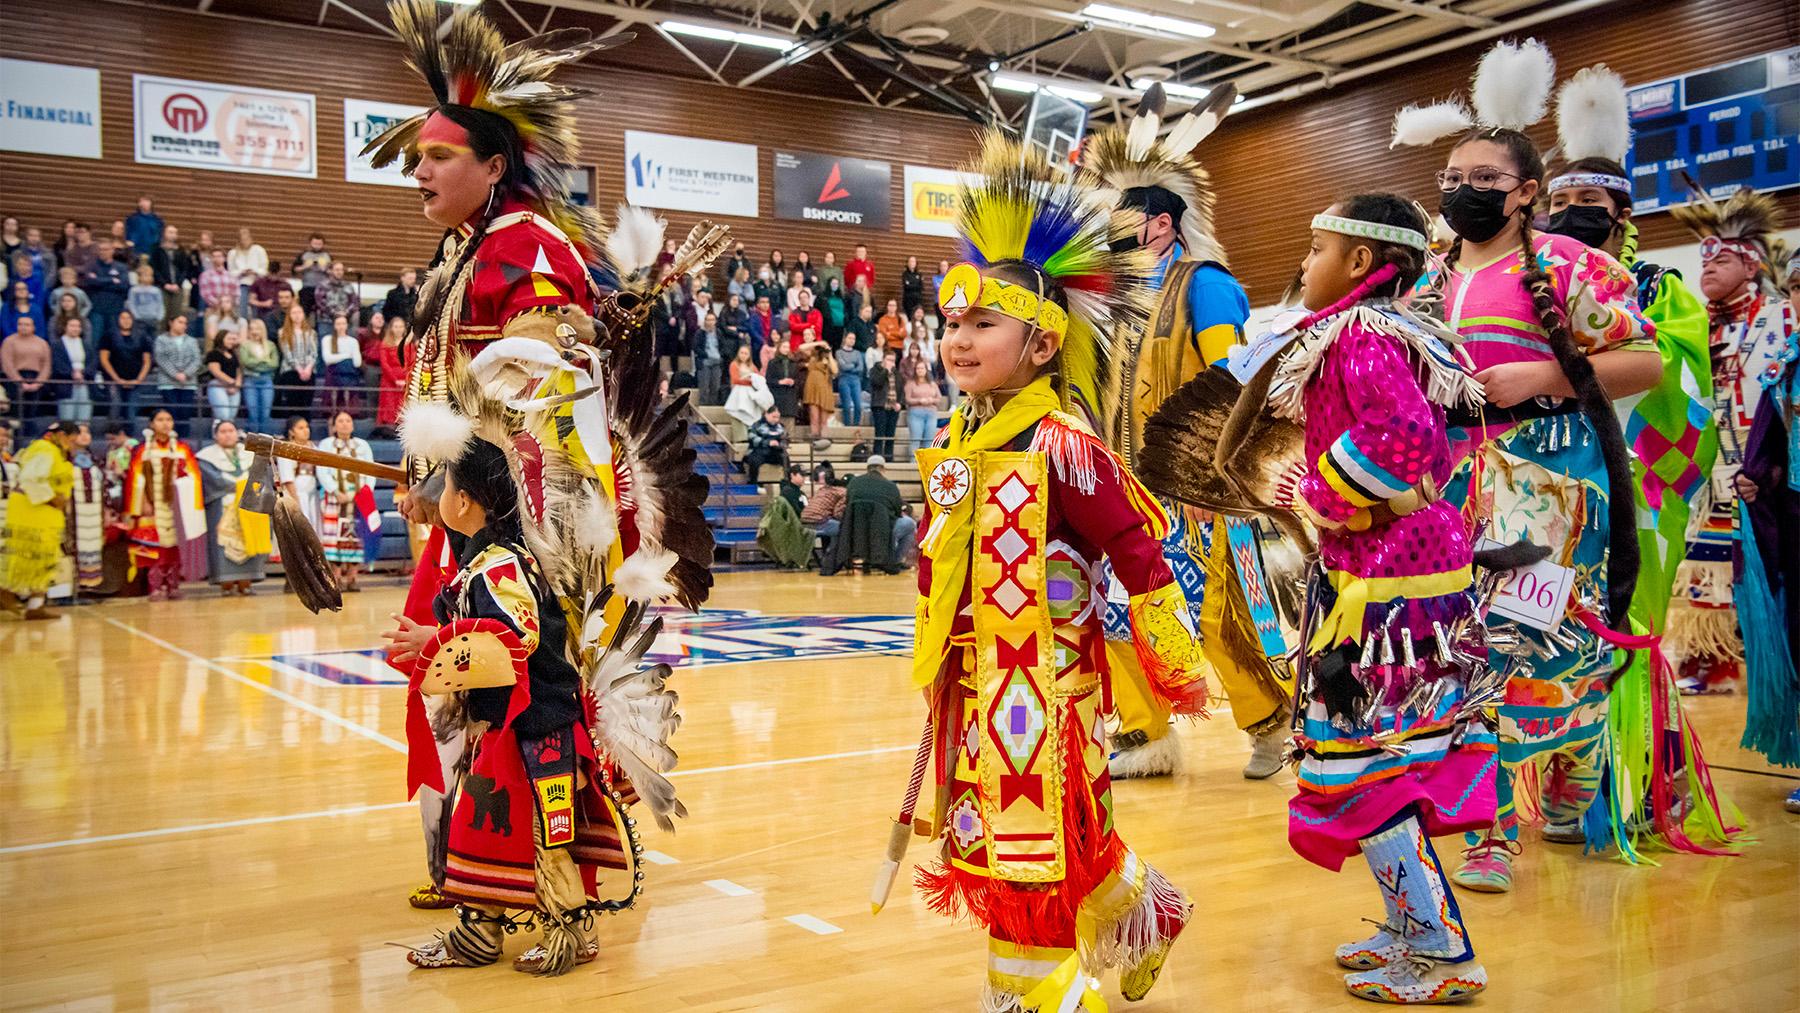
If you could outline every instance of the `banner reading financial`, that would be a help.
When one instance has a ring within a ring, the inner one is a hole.
[[[317,176],[316,104],[314,95],[140,75],[133,75],[136,162],[233,172],[312,178]]]
[[[402,171],[404,157],[379,170],[372,168],[369,157],[360,154],[365,145],[392,125],[425,111],[424,107],[347,98],[344,103],[345,179],[350,182],[411,188],[416,185]]]
[[[0,149],[49,155],[97,159],[102,157],[98,69],[13,59],[0,59]]]
[[[776,217],[843,224],[880,229],[887,228],[890,220],[891,163],[814,153],[777,151],[774,156]]]
[[[757,146],[696,138],[626,130],[625,139],[626,200],[634,205],[672,210],[751,217],[759,216]]]
[[[972,181],[975,177],[950,170],[924,166],[904,165],[904,184],[905,232],[954,238],[958,185]]]

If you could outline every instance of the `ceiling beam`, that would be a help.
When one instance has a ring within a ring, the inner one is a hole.
[[[1075,13],[1009,0],[972,0],[976,5],[1017,15],[1074,24],[1092,24],[1094,28],[1112,33],[1152,39],[1165,42],[1176,42],[1185,49],[1213,52],[1242,59],[1300,67],[1315,73],[1326,74],[1337,69],[1335,65],[1310,59],[1263,52],[1229,44],[1183,38],[1176,40],[1165,32],[1096,19],[1085,18]]]
[[[1412,0],[1362,0],[1373,6],[1430,19],[1444,20],[1479,29],[1491,28],[1499,23],[1495,18],[1469,14]]]

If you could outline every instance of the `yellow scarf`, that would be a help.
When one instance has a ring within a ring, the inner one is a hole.
[[[951,629],[971,565],[971,547],[974,535],[975,497],[972,492],[950,508],[933,507],[933,517],[921,550],[931,561],[931,589],[929,595],[920,596],[916,608],[916,634],[913,682],[915,689],[932,685],[950,648]],[[980,452],[997,451],[1047,415],[1063,408],[1049,374],[1042,375],[1005,403],[992,418],[972,429],[962,411],[951,414],[944,451],[949,457],[967,459]]]

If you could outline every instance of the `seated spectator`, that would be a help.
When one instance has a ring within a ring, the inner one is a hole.
[[[159,325],[165,317],[167,305],[164,290],[155,284],[153,268],[148,263],[139,265],[135,271],[136,283],[128,291],[126,307],[137,320]]]
[[[415,312],[419,296],[418,273],[416,269],[408,267],[402,270],[397,285],[389,290],[382,305],[382,313],[388,319],[401,319],[409,325]]]
[[[918,552],[917,524],[912,503],[902,505],[901,515],[896,521],[893,533],[893,559],[902,570],[912,567],[916,561]]]
[[[917,256],[908,256],[906,266],[901,275],[901,285],[902,291],[901,308],[905,317],[912,318],[915,309],[921,309],[924,304],[924,277],[920,271]]]
[[[771,560],[784,569],[802,569],[811,558],[814,536],[801,519],[800,512],[804,505],[798,487],[791,480],[796,469],[790,469],[789,476],[781,483],[780,494],[768,498],[758,524],[757,547]]]
[[[805,482],[805,469],[797,464],[790,464],[778,489],[778,494],[789,502],[797,516],[804,510],[807,500],[803,487]]]
[[[85,323],[74,317],[62,317],[63,327],[51,343],[51,385],[49,391],[58,404],[58,417],[65,421],[88,421],[92,416],[90,382],[94,377],[94,367],[84,332]]]
[[[877,331],[885,347],[898,350],[903,347],[908,331],[905,320],[900,314],[897,301],[889,299],[886,304],[886,310],[877,322]]]
[[[845,489],[827,472],[823,472],[815,478],[814,489],[801,515],[801,519],[815,538],[825,540],[821,551],[821,561],[828,560],[832,558],[832,540],[839,534],[846,497]]]
[[[903,505],[898,488],[884,473],[886,461],[882,455],[872,455],[867,459],[865,473],[849,480],[846,490],[841,532],[821,568],[821,575],[829,576],[846,567],[859,565],[893,574],[901,571],[893,551],[893,531]]]
[[[751,483],[760,484],[762,466],[769,464],[777,464],[785,471],[788,461],[788,438],[779,413],[772,405],[760,419],[749,427],[748,449],[742,462],[746,477]]]
[[[158,398],[168,409],[175,422],[182,423],[192,418],[197,378],[203,366],[204,358],[197,341],[188,333],[186,316],[179,315],[167,321],[168,328],[155,339],[153,355],[154,375]]]
[[[856,348],[854,336],[845,336],[834,356],[836,367],[836,386],[839,402],[839,413],[842,424],[852,427],[860,427],[863,423],[862,403],[866,365],[863,353]]]
[[[16,322],[17,329],[0,341],[0,374],[4,374],[7,395],[29,431],[33,421],[53,413],[55,394],[49,383],[52,377],[51,346],[37,330],[37,319],[31,316],[22,316]]]
[[[34,325],[33,333],[42,335],[48,331],[43,310],[25,282],[16,280],[10,285],[8,297],[0,311],[0,334],[11,334],[18,331],[20,319],[28,318]]]
[[[352,334],[360,324],[360,298],[356,285],[347,278],[347,272],[343,262],[334,260],[329,267],[326,278],[315,287],[314,304],[315,318],[319,323],[321,336],[328,334],[335,317],[341,315],[345,317]]]

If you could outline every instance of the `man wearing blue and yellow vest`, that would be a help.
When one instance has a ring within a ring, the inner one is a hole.
[[[1159,296],[1145,332],[1117,335],[1119,381],[1099,423],[1114,451],[1135,468],[1145,421],[1171,393],[1203,370],[1223,365],[1229,347],[1239,342],[1250,310],[1244,291],[1226,267],[1224,253],[1212,236],[1212,195],[1208,174],[1190,153],[1228,111],[1234,94],[1223,88],[1161,136],[1162,89],[1153,86],[1130,124],[1093,135],[1086,142],[1081,170],[1096,188],[1116,194],[1117,206],[1140,216],[1135,243],[1154,250],[1161,258],[1152,279]],[[1285,670],[1270,660],[1285,650],[1263,572],[1257,534],[1250,524],[1167,503],[1172,524],[1163,551],[1193,610],[1206,656],[1230,700],[1233,718],[1252,737],[1253,751],[1244,776],[1264,779],[1279,769],[1281,748],[1288,734],[1289,690]],[[1110,768],[1114,778],[1174,773],[1181,761],[1177,740],[1169,734],[1169,712],[1157,704],[1132,652],[1125,600],[1115,581],[1107,613],[1107,652],[1111,668],[1130,677],[1114,679],[1117,722]]]

